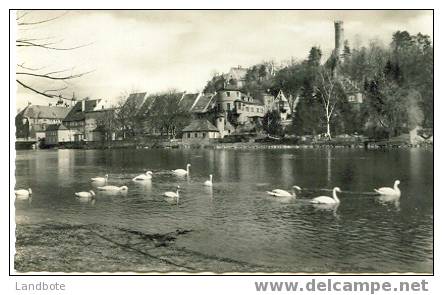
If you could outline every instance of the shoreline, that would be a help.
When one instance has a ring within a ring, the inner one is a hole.
[[[138,142],[114,142],[110,144],[106,144],[95,142],[81,142],[77,143],[72,143],[56,146],[47,146],[37,149],[103,149],[101,150],[110,149],[204,149],[223,150],[227,149],[244,150],[284,149],[353,149],[376,150],[405,149],[414,149],[433,150],[433,144],[426,143],[418,144],[408,144],[388,143],[380,144],[374,143],[366,144],[361,142],[357,143],[302,143],[298,144],[292,143],[268,143],[246,142],[224,143],[213,143],[209,142],[195,143],[169,142],[142,143]]]

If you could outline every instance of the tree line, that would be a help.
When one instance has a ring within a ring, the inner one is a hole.
[[[242,90],[257,98],[266,92],[276,95],[281,89],[289,98],[291,106],[297,103],[290,127],[283,129],[277,115],[272,112],[265,115],[263,126],[268,133],[281,135],[285,133],[300,135],[326,134],[329,138],[333,134],[364,134],[370,137],[392,137],[406,132],[418,126],[429,128],[433,128],[433,47],[430,37],[419,33],[413,36],[406,31],[397,31],[392,36],[392,40],[388,46],[377,40],[371,41],[368,46],[352,48],[346,43],[344,55],[340,57],[333,54],[323,63],[321,62],[323,54],[319,47],[312,47],[306,59],[299,61],[292,60],[277,70],[274,62],[266,62],[250,67],[247,72]],[[215,75],[205,86],[205,91],[212,92],[232,81],[225,81],[224,75]],[[363,101],[360,105],[350,101],[349,96],[358,92],[364,97]]]

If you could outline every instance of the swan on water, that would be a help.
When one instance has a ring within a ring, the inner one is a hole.
[[[90,192],[77,192],[75,193],[76,197],[81,198],[94,198],[95,196],[95,194],[93,190],[88,191]]]
[[[179,192],[180,186],[177,186],[177,188],[176,192],[169,191],[164,193],[163,195],[168,198],[178,199],[179,197]]]
[[[25,199],[27,199],[32,196],[32,192],[31,188],[27,188],[29,189],[23,189],[15,190],[15,192],[16,198]]]
[[[169,191],[164,193],[163,195],[166,199],[166,201],[170,202],[175,200],[178,206],[179,198],[179,192],[180,186],[177,186],[176,192]]]
[[[333,191],[332,193],[333,197],[325,196],[320,196],[313,199],[310,202],[314,204],[339,204],[340,202],[340,200],[338,198],[336,193],[341,191],[339,187],[334,187]]]
[[[383,187],[378,189],[374,189],[374,191],[381,195],[386,196],[400,197],[401,193],[401,192],[398,186],[400,183],[399,179],[394,182],[394,186],[393,188],[387,187]]]
[[[295,188],[299,193],[302,189],[299,186],[295,185],[291,188],[292,193],[282,189],[275,189],[271,191],[267,191],[267,195],[268,194],[275,197],[296,197]]]
[[[211,173],[209,176],[209,180],[206,180],[204,183],[205,186],[212,186],[213,184],[213,176]]]
[[[144,174],[142,174],[137,176],[133,178],[133,181],[146,180],[152,179],[152,174],[154,174],[150,171],[148,171]]]
[[[179,176],[184,176],[189,174],[189,168],[191,165],[192,164],[187,164],[186,166],[186,170],[184,169],[180,169],[172,170],[173,173]]]
[[[109,185],[107,186],[98,187],[97,189],[101,191],[112,192],[124,192],[128,190],[128,187],[126,186],[121,186],[121,187]]]
[[[106,174],[105,177],[97,177],[91,178],[91,181],[94,182],[107,182],[108,178],[108,174]]]

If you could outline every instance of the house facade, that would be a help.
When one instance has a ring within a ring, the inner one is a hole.
[[[15,119],[16,131],[16,138],[24,139],[28,140],[29,139],[40,140],[45,138],[45,131],[49,125],[53,124],[57,124],[61,123],[63,119],[67,116],[71,109],[70,107],[61,107],[49,105],[47,106],[27,104],[29,105],[17,114]]]
[[[105,109],[100,106],[99,104],[101,100],[99,99],[90,99],[86,98],[86,99],[77,102],[67,115],[62,122],[64,126],[73,131],[72,133],[73,135],[72,141],[93,141],[97,140],[96,135],[94,131],[97,127],[97,119]]]
[[[75,132],[75,130],[71,130],[62,124],[52,124],[48,126],[48,127],[45,131],[45,144],[48,145],[57,145],[60,143],[73,141]]]
[[[249,95],[244,93],[237,89],[231,89],[227,88],[229,89],[224,89],[217,92],[215,103],[218,112],[230,113],[234,115],[236,120],[236,124],[243,124],[247,122],[251,122],[255,120],[255,118],[263,118],[265,113],[264,109],[264,104],[260,101],[253,98]]]
[[[208,142],[214,139],[220,138],[221,137],[218,129],[211,123],[205,119],[194,119],[191,123],[182,130],[182,138],[183,142],[195,143],[202,142]]]

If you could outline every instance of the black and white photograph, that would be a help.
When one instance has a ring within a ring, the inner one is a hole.
[[[35,10],[10,10],[11,52],[10,126],[12,145],[10,213],[12,217],[11,270],[14,274],[204,274],[409,274],[432,275],[434,271],[434,10],[421,10]]]

